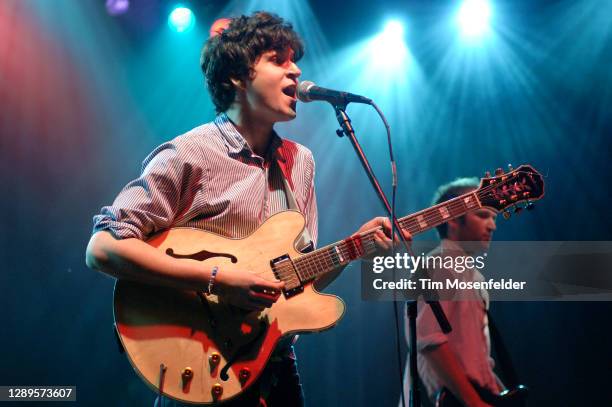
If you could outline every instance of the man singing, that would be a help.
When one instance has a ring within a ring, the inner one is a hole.
[[[306,217],[305,241],[317,242],[317,207],[314,186],[315,167],[312,154],[306,147],[279,137],[272,126],[296,118],[296,90],[301,72],[297,65],[304,52],[303,43],[289,23],[271,13],[259,12],[249,16],[241,16],[216,25],[202,52],[201,65],[212,100],[218,114],[214,121],[200,126],[159,146],[144,160],[141,175],[126,185],[110,206],[103,207],[94,218],[94,232],[88,245],[86,258],[88,266],[117,278],[134,280],[186,290],[211,291],[225,302],[248,310],[259,311],[271,306],[281,295],[282,282],[268,280],[243,269],[228,267],[217,269],[175,259],[155,249],[143,241],[153,234],[172,227],[193,227],[216,233],[229,238],[244,238],[253,232],[271,215],[294,206]],[[258,385],[254,385],[233,403],[243,406],[286,406],[303,405],[303,397],[293,351],[290,347],[276,350]],[[376,235],[377,244],[383,249],[390,248],[390,224],[386,218],[375,218],[362,226],[358,232],[384,226]],[[329,282],[319,282],[319,288]]]

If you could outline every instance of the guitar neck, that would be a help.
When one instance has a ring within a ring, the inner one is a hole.
[[[300,279],[304,283],[315,279],[330,272],[338,270],[352,261],[374,253],[377,248],[374,237],[379,227],[339,241],[293,259],[294,266]],[[426,231],[450,220],[463,215],[468,212],[482,207],[478,195],[478,191],[473,191],[403,218],[398,219],[401,228],[410,232],[413,236]]]

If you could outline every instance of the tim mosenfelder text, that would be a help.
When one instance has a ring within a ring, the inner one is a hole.
[[[372,270],[376,275],[389,270],[403,270],[408,271],[412,274],[420,269],[453,271],[460,274],[468,270],[481,270],[485,268],[486,252],[478,256],[455,256],[427,255],[423,253],[419,256],[412,256],[407,253],[398,253],[394,256],[378,256],[373,258]],[[402,278],[391,281],[386,281],[381,278],[377,278],[372,281],[373,289],[380,290],[478,290],[482,289],[489,290],[521,290],[525,288],[526,282],[503,278],[499,280],[490,279],[485,281],[463,281],[456,278],[447,278],[442,281],[437,281],[430,278]]]

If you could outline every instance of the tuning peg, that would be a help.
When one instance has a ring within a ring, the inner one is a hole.
[[[532,202],[528,202],[527,207],[526,205],[526,209],[530,211],[534,209],[535,207],[534,203]]]
[[[495,175],[498,176],[503,175],[504,173],[503,169],[501,168],[497,168],[495,171]]]
[[[491,176],[491,175],[490,171],[486,171],[485,174],[485,178],[490,178]]]
[[[512,172],[513,171],[513,167],[512,164],[509,163],[508,166],[508,172]]]
[[[515,205],[514,208],[514,214],[519,214],[523,209],[523,207]]]
[[[511,217],[511,213],[507,210],[504,210],[502,213],[503,216],[505,220],[507,220]]]

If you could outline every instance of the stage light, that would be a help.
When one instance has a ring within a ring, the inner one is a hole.
[[[404,29],[403,25],[398,21],[389,21],[386,25],[384,30],[383,35],[391,39],[402,40],[403,42]]]
[[[382,33],[375,37],[372,43],[373,56],[379,61],[376,62],[389,66],[394,66],[403,61],[407,53],[407,48],[404,39],[404,28],[401,22],[393,20],[387,23]]]
[[[123,14],[127,12],[129,8],[129,0],[107,0],[105,4],[108,13],[113,16]]]
[[[457,16],[457,22],[462,35],[467,38],[472,38],[479,37],[488,32],[490,28],[491,13],[491,6],[487,0],[465,0],[459,9]]]
[[[195,15],[188,7],[178,6],[173,9],[168,18],[168,23],[171,29],[175,31],[180,33],[189,31],[194,27],[195,23]]]

